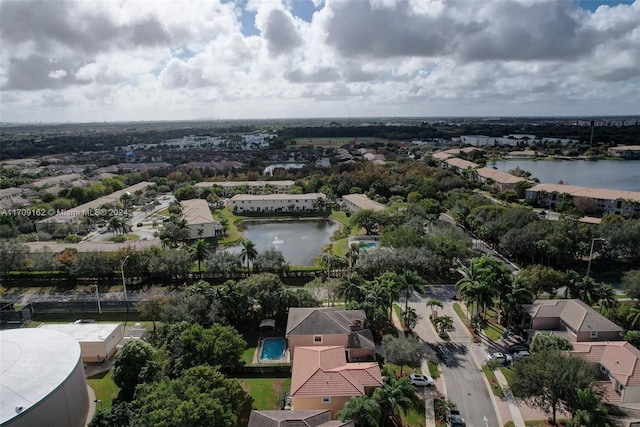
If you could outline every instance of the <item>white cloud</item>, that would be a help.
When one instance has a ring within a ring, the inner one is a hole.
[[[330,115],[511,114],[635,114],[640,97],[640,0],[631,5],[605,5],[590,13],[569,2],[533,0],[450,2],[439,0],[313,0],[317,10],[311,23],[294,16],[290,0],[249,0],[244,7],[255,16],[256,36],[242,35],[240,2],[199,0],[184,2],[131,0],[90,2],[69,1],[59,4],[0,0],[0,114],[4,120],[34,120],[33,107],[37,106],[37,120],[121,120],[186,119],[198,117],[270,117]]]

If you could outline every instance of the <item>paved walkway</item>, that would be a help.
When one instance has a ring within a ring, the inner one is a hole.
[[[507,381],[502,372],[499,369],[494,372],[499,385],[502,388],[509,411],[511,415],[512,420],[516,427],[525,427],[525,423],[515,398],[512,393],[510,389]]]

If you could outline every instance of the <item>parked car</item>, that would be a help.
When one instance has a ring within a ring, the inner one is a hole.
[[[488,362],[495,362],[500,363],[504,365],[507,365],[512,362],[513,359],[511,355],[502,353],[500,352],[493,352],[495,353],[490,353],[487,357]]]
[[[422,387],[429,387],[433,386],[434,382],[433,378],[427,375],[413,373],[409,375],[410,379],[410,384],[415,386]]]
[[[448,426],[451,427],[465,427],[466,425],[463,420],[461,416],[459,411],[454,409],[449,410],[448,422]]]
[[[454,363],[454,359],[450,351],[444,345],[440,344],[438,344],[437,349],[439,358],[444,362],[446,366],[450,366]]]
[[[529,351],[525,350],[520,350],[522,351],[517,351],[512,354],[512,356],[513,360],[517,360],[529,357],[530,355]]]
[[[508,352],[513,353],[520,351],[527,351],[529,350],[529,346],[524,343],[515,343],[517,344],[510,345],[508,348]]]

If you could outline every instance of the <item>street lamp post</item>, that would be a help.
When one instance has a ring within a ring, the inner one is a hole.
[[[130,257],[130,255],[127,255],[121,264],[121,270],[123,287],[126,306],[127,320],[128,318],[129,306],[128,299],[128,295],[126,285],[125,275],[124,271],[124,267],[126,263]],[[125,320],[125,324],[126,326],[126,322]]]
[[[588,266],[587,270],[586,277],[589,277],[590,273],[591,265],[593,256],[594,244],[596,240],[601,241],[606,241],[606,239],[602,238],[592,238],[591,246],[590,249],[590,253],[588,262]]]
[[[96,288],[97,300],[97,302],[99,314],[102,314],[100,297],[99,290],[99,286],[97,282],[94,284]]]

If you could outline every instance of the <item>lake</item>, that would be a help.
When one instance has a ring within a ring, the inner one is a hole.
[[[487,167],[507,172],[518,167],[529,172],[542,183],[557,183],[562,180],[566,184],[580,186],[601,188],[634,191],[640,191],[640,160],[599,160],[595,161],[581,160],[546,160],[542,161],[517,159],[487,162]]]
[[[256,246],[258,252],[272,247],[282,252],[289,265],[313,265],[313,260],[320,254],[322,247],[331,243],[330,237],[340,228],[339,224],[331,220],[322,219],[304,220],[284,220],[271,220],[257,221],[251,220],[243,221],[239,227],[246,239],[251,240]],[[241,245],[227,250],[237,253],[241,253]]]

